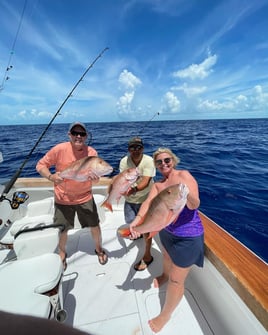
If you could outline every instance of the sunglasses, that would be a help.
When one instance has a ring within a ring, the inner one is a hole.
[[[136,150],[141,150],[143,147],[141,145],[137,145],[135,146],[131,146],[130,145],[129,150],[133,151]]]
[[[163,160],[160,159],[155,161],[155,162],[157,166],[161,165],[165,163],[165,164],[169,164],[171,162],[172,158],[170,157],[166,157],[168,158],[164,158]]]
[[[71,135],[76,136],[81,135],[79,136],[84,137],[88,134],[85,132],[80,132],[72,130],[71,133]]]

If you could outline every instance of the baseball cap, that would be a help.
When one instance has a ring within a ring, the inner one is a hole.
[[[71,131],[75,126],[79,126],[83,128],[87,134],[87,130],[86,127],[83,123],[79,122],[75,122],[73,123],[69,126],[69,132],[71,132]]]
[[[143,142],[141,138],[139,137],[135,137],[131,138],[128,142],[128,147],[135,145],[139,145],[143,147]]]

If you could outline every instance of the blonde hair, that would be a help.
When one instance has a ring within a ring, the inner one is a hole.
[[[156,162],[156,157],[160,154],[165,153],[169,154],[172,158],[174,163],[174,167],[175,166],[180,163],[180,158],[175,155],[169,148],[159,147],[161,148],[158,148],[153,154],[153,159],[155,164]]]

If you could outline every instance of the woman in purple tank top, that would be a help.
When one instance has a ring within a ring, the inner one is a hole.
[[[142,234],[155,231],[159,231],[160,240],[163,246],[163,273],[158,277],[154,279],[154,286],[159,287],[168,281],[165,302],[163,308],[158,316],[149,321],[150,328],[156,333],[162,329],[170,319],[173,312],[183,297],[184,291],[184,283],[191,268],[194,264],[200,267],[203,267],[204,257],[204,231],[202,223],[198,213],[198,208],[200,204],[198,184],[194,177],[186,170],[178,170],[174,167],[179,163],[179,159],[169,148],[159,148],[153,155],[154,163],[159,172],[162,174],[163,178],[160,182],[155,182],[151,189],[148,197],[142,205],[136,217],[130,226],[132,238],[137,238]],[[171,186],[177,184],[182,184],[183,196],[185,199],[185,204],[178,216],[173,222],[166,222],[160,215],[157,220],[147,220],[146,214],[153,200],[164,190]],[[153,259],[151,253],[147,246],[143,259],[140,263],[150,264]],[[144,219],[144,223],[140,224],[141,223]]]

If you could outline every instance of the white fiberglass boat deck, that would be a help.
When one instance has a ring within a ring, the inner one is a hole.
[[[133,241],[126,239],[119,238],[116,230],[124,224],[123,207],[121,203],[114,206],[114,213],[99,208],[100,212],[103,241],[103,246],[109,257],[108,263],[103,266],[99,264],[98,259],[94,251],[94,245],[88,229],[81,229],[76,221],[76,229],[70,231],[67,246],[67,268],[62,277],[62,304],[67,313],[65,323],[94,335],[122,334],[127,335],[145,335],[153,334],[148,325],[148,321],[159,313],[164,300],[166,285],[158,289],[153,287],[153,278],[161,274],[162,268],[161,246],[158,238],[154,238],[152,250],[154,261],[145,271],[138,272],[134,270],[133,266],[142,256],[144,243],[143,239]],[[237,334],[266,334],[267,320],[267,280],[263,285],[264,302],[256,303],[254,314],[216,268],[214,262],[217,257],[213,253],[212,262],[206,256],[204,268],[200,269],[196,267],[192,268],[186,283],[185,295],[173,314],[172,318],[159,334],[171,335],[180,334],[214,334],[218,335]],[[29,188],[20,187],[30,195],[30,201],[37,200],[51,196],[53,188],[42,183],[38,186]],[[106,186],[98,186],[93,189],[99,206],[106,192]],[[261,262],[263,277],[267,279],[267,264]],[[13,211],[13,218],[8,214],[3,215],[5,221],[10,218],[11,222],[17,219]],[[233,274],[229,274],[230,282],[234,282]],[[212,250],[207,246],[208,255],[212,255]],[[6,204],[1,203],[1,208],[7,210]],[[249,292],[250,296],[256,300],[256,296]],[[218,244],[224,243],[218,240]],[[260,321],[256,318],[256,313]]]

